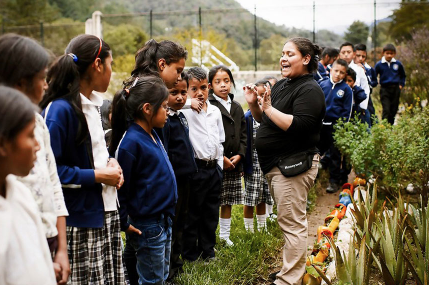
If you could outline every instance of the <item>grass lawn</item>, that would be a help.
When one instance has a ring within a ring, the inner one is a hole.
[[[217,239],[216,252],[216,260],[207,264],[202,261],[190,263],[185,263],[184,272],[174,280],[174,284],[193,285],[208,285],[215,284],[219,285],[244,284],[270,284],[267,280],[269,273],[274,272],[281,264],[281,257],[279,254],[283,244],[283,237],[276,221],[271,222],[267,219],[268,232],[260,232],[256,231],[256,218],[255,221],[255,234],[247,233],[244,228],[243,215],[243,206],[237,205],[232,207],[231,239],[235,245],[231,247],[227,247]]]

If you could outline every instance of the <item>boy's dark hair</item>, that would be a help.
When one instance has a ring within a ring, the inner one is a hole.
[[[194,78],[199,81],[206,80],[208,79],[207,74],[201,67],[191,67],[187,72],[188,82]]]
[[[348,64],[345,60],[341,59],[338,59],[331,65],[334,66],[336,64],[340,65],[345,67],[347,71],[348,66]]]
[[[356,73],[352,68],[348,68],[347,71],[347,76],[349,76],[354,80],[352,81],[356,82],[356,77],[357,77]]]
[[[383,53],[387,51],[391,51],[396,53],[396,49],[394,45],[392,44],[388,44],[384,46],[383,49]]]
[[[313,73],[318,67],[321,51],[320,47],[317,45],[311,42],[309,39],[301,37],[296,37],[288,40],[287,42],[291,42],[295,44],[297,48],[303,57],[307,56],[305,55],[310,55],[310,61],[308,65],[307,64],[307,69],[309,73]]]
[[[166,40],[159,42],[153,39],[147,41],[144,46],[137,51],[135,57],[135,66],[132,72],[131,71],[131,76],[136,77],[146,74],[159,75],[158,66],[158,62],[160,59],[164,59],[168,65],[177,62],[182,59],[187,59],[187,52],[183,46],[179,44],[172,41]]]
[[[321,58],[325,58],[323,57],[328,56],[329,58],[333,58],[338,57],[339,53],[340,52],[336,49],[331,47],[326,47],[323,51],[321,57]]]
[[[356,44],[355,46],[355,50],[364,51],[366,52],[367,50],[367,48],[365,44],[363,44],[359,43],[361,44]]]
[[[276,77],[272,76],[266,76],[261,80],[271,81],[269,80],[274,80],[276,84],[278,81],[278,79]],[[270,84],[271,86],[271,83]]]
[[[213,67],[209,70],[208,77],[208,81],[211,85],[213,80],[213,79],[218,71],[221,70],[226,72],[230,78],[231,82],[235,89],[235,84],[232,73],[229,68],[224,65],[218,65]]]
[[[46,50],[39,44],[35,41],[33,39],[15,34],[6,34],[0,37],[0,83],[13,87],[21,83],[22,80],[32,81],[35,75],[48,67],[50,59]]]
[[[106,58],[110,56],[111,50],[108,44],[94,35],[83,34],[72,39],[65,50],[65,54],[59,57],[49,71],[47,76],[47,80],[49,87],[45,95],[40,104],[42,109],[46,108],[49,103],[57,99],[64,98],[70,103],[77,115],[79,123],[76,140],[78,145],[84,142],[89,133],[88,126],[82,108],[80,93],[80,81],[88,69],[98,57],[103,64]]]
[[[102,123],[103,130],[106,130],[111,129],[111,125],[110,123],[109,116],[111,112],[112,108],[112,104],[111,100],[104,99],[103,102],[102,106],[100,107],[100,111]]]
[[[270,87],[272,87],[271,82],[270,84],[269,80],[265,80],[265,77],[264,79],[258,80],[255,84],[255,86],[264,86],[268,83]]]
[[[181,75],[182,80],[186,82],[187,86],[188,89],[189,87],[189,85],[188,76],[186,72],[182,72]]]
[[[109,147],[109,152],[112,157],[114,155],[123,135],[128,128],[130,122],[136,119],[143,120],[145,119],[142,111],[142,108],[145,103],[149,103],[153,108],[153,114],[156,114],[164,101],[168,99],[169,94],[168,90],[163,81],[159,76],[150,75],[139,78],[136,78],[129,88],[118,91],[115,95],[112,104],[112,118],[111,122],[112,128],[112,136],[111,143]]]
[[[0,129],[0,139],[13,140],[35,117],[35,105],[32,104],[28,97],[19,91],[13,88],[4,86],[0,86],[0,122],[1,120]]]
[[[343,47],[351,46],[353,50],[354,53],[356,50],[354,45],[350,42],[345,42],[342,44],[341,45],[339,50],[340,52]]]

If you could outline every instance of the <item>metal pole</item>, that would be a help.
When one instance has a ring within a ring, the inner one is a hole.
[[[202,11],[200,6],[198,11],[199,15],[199,34],[200,50],[200,66],[202,66]]]
[[[2,34],[6,33],[5,32],[5,24],[4,26],[5,18],[3,14],[2,16]]]
[[[41,40],[41,44],[44,48],[44,28],[42,20],[40,23],[40,34]]]
[[[315,21],[315,1],[313,1],[313,43],[315,43],[316,39],[316,35],[315,28],[316,30]]]
[[[255,4],[254,13],[254,61],[255,73],[258,70],[257,65],[257,51],[258,47],[257,36],[257,21],[256,10],[256,6]]]
[[[374,65],[375,65],[377,58],[376,54],[377,40],[377,30],[376,11],[376,0],[374,0],[374,20],[373,37],[373,51],[374,49],[373,55]]]
[[[153,19],[152,8],[150,11],[150,39],[154,38],[153,37]]]

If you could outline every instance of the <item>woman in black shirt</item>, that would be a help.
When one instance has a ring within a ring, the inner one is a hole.
[[[303,38],[292,38],[284,45],[280,61],[281,71],[284,78],[274,85],[272,91],[267,85],[265,94],[259,100],[253,85],[246,85],[244,93],[250,109],[255,119],[262,122],[255,141],[261,167],[267,178],[272,195],[277,205],[278,215],[278,222],[284,234],[285,241],[282,270],[277,274],[275,284],[300,284],[305,269],[307,242],[307,229],[306,206],[308,190],[313,186],[317,174],[319,157],[316,146],[319,140],[322,123],[325,113],[325,100],[323,92],[313,78],[312,72],[317,69],[320,52],[320,48],[307,39]],[[287,171],[296,166],[300,167],[307,162],[294,157],[301,155],[309,157],[308,169],[304,168],[304,172],[291,176]],[[293,161],[289,166],[281,163],[286,160]]]

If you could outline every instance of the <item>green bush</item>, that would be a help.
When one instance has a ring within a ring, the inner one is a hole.
[[[427,195],[429,176],[429,109],[416,107],[414,109],[410,106],[399,120],[397,120],[397,125],[392,126],[385,121],[374,124],[372,128],[368,130],[367,125],[355,120],[348,122],[341,122],[337,124],[334,136],[335,141],[340,150],[350,161],[355,171],[359,175],[367,177],[372,176],[380,181],[380,186],[394,196],[409,183],[411,183],[416,187],[422,191],[424,201],[427,201]]]

